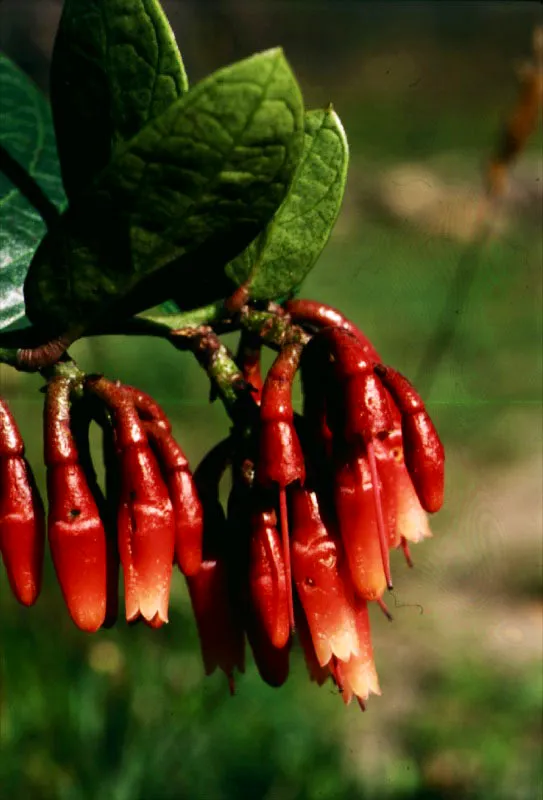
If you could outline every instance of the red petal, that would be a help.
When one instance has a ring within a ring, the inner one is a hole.
[[[168,488],[174,511],[176,528],[175,537],[175,551],[178,565],[185,576],[195,575],[200,568],[202,561],[203,509],[192,477],[189,472],[184,470],[171,473],[168,478]]]
[[[320,686],[324,684],[330,675],[329,669],[325,666],[321,666],[317,657],[313,643],[312,636],[303,609],[297,608],[295,616],[296,622],[296,630],[304,653],[304,657],[311,681],[315,682]]]
[[[213,673],[218,666],[228,677],[232,678],[235,669],[244,670],[244,636],[242,627],[230,598],[227,571],[224,562],[216,558],[204,560],[199,573],[186,579],[197,625],[205,671],[208,675]]]
[[[292,569],[296,587],[312,637],[316,655],[321,666],[326,665],[334,655],[345,660],[358,650],[355,616],[347,597],[344,584],[338,568],[338,544],[327,530],[320,516],[316,494],[294,486],[291,491],[291,504],[293,525],[292,536]]]
[[[35,486],[29,466],[23,457],[0,458],[0,549],[12,591],[17,600],[24,605],[30,606],[37,600],[41,586],[45,529],[43,504]]]
[[[375,370],[392,396],[401,413],[402,421],[402,437],[405,463],[422,506],[428,512],[437,512],[443,503],[444,489],[444,464],[445,456],[443,446],[421,398],[408,380],[397,371],[383,365],[376,365]]]
[[[263,512],[253,516],[250,552],[249,581],[251,598],[254,610],[274,647],[281,648],[286,644],[290,636],[288,593],[285,565],[279,534],[276,527],[275,513]]]
[[[405,462],[422,506],[428,512],[436,512],[442,507],[444,496],[444,448],[426,410],[413,415],[405,417],[402,423]]]
[[[348,662],[340,662],[339,667],[344,690],[350,691],[358,698],[363,701],[367,699],[370,693],[381,694],[373,656],[373,650],[371,640],[369,617],[366,603],[358,600],[356,613],[357,621],[357,628],[359,640],[359,654],[350,658]]]
[[[398,529],[398,520],[399,480],[402,474],[401,470],[406,471],[401,454],[401,434],[399,438],[400,445],[395,445],[391,436],[382,441],[375,439],[375,451],[380,479],[381,479],[383,508],[388,535],[389,548],[396,548],[400,542],[400,535]],[[397,462],[398,457],[402,458],[402,463]]]
[[[389,521],[391,535],[390,542],[390,547],[399,547],[402,536],[412,542],[418,542],[431,535],[427,516],[419,501],[403,459],[402,436],[398,427],[389,437],[382,441],[376,441],[376,452],[379,470],[382,479],[385,510]]]
[[[258,462],[256,468],[257,480],[264,485],[277,484],[283,488],[297,479],[303,482],[305,475],[304,461],[300,443],[294,425],[294,415],[292,403],[292,385],[300,360],[302,349],[300,344],[289,344],[284,347],[276,358],[266,377],[261,400],[261,430]]]
[[[366,460],[363,456],[346,461],[337,468],[335,479],[335,504],[341,538],[346,552],[353,583],[360,596],[368,600],[374,600],[381,596],[386,588],[386,580],[383,566],[370,471]]]
[[[47,478],[49,507],[48,522],[48,535],[53,562],[64,598],[73,621],[82,630],[94,632],[103,624],[106,610],[106,536],[95,501],[88,487],[83,470],[77,463],[48,468]]]
[[[121,453],[122,490],[118,521],[119,551],[124,573],[126,618],[132,622],[140,615],[147,621],[158,625],[168,621],[168,607],[175,541],[175,523],[172,505],[156,459],[148,447],[129,447]]]

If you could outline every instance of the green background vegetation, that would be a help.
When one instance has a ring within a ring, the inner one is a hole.
[[[383,696],[372,699],[365,715],[344,706],[333,687],[309,685],[300,651],[293,651],[291,679],[280,691],[263,685],[251,663],[232,700],[222,676],[203,677],[194,625],[181,575],[174,582],[170,625],[159,631],[123,625],[91,637],[76,631],[67,616],[48,561],[42,597],[32,611],[18,607],[0,577],[0,793],[14,800],[201,800],[240,798],[287,800],[466,798],[535,800],[541,793],[540,749],[541,729],[541,365],[541,131],[513,170],[510,195],[501,212],[494,241],[469,269],[471,284],[467,299],[450,292],[458,265],[463,263],[480,193],[481,171],[515,96],[514,60],[527,55],[540,4],[307,2],[165,3],[192,79],[265,46],[283,44],[310,106],[325,106],[331,98],[347,129],[352,157],[346,201],[332,240],[304,287],[304,294],[340,307],[369,333],[385,360],[415,379],[446,302],[456,319],[455,336],[435,374],[420,374],[418,382],[445,442],[448,456],[447,506],[432,522],[434,538],[413,551],[417,568],[411,573],[395,558],[394,624],[374,613],[374,643]],[[188,357],[157,341],[102,340],[77,344],[73,352],[83,366],[141,386],[165,406],[193,465],[226,430],[227,420],[219,405],[208,406],[206,379]],[[5,1],[0,7],[0,45],[46,88],[46,71],[60,4]],[[0,384],[16,414],[42,486],[39,379],[3,369]]]

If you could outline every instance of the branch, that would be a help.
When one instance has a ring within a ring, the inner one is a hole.
[[[43,343],[39,336],[39,331],[34,328],[0,334],[0,344],[9,346],[0,346],[0,363],[6,363],[21,371],[36,372],[56,363],[71,344],[82,336],[113,335],[138,336],[153,336],[169,340],[179,349],[191,349],[190,343],[197,332],[213,330],[215,334],[245,330],[257,336],[262,342],[277,351],[288,344],[297,343],[306,345],[311,336],[300,326],[292,324],[291,319],[281,306],[271,303],[266,310],[256,310],[247,305],[234,314],[229,314],[226,304],[222,301],[214,303],[192,311],[161,315],[150,314],[137,316],[101,327],[96,327],[83,334],[81,329],[73,330],[53,340]]]
[[[46,368],[53,366],[62,359],[67,349],[79,336],[79,332],[74,330],[54,339],[45,342],[36,346],[18,347],[0,347],[0,362],[12,366],[21,372],[38,372]]]
[[[204,368],[223,403],[227,412],[234,423],[241,424],[244,429],[251,427],[255,424],[258,414],[258,407],[253,398],[251,388],[244,378],[231,353],[211,327],[201,326],[200,327],[172,332],[171,342],[176,348],[193,352],[201,366]]]

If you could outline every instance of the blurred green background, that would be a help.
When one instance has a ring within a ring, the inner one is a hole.
[[[264,47],[283,44],[311,107],[333,102],[345,125],[351,146],[351,168],[344,208],[331,241],[305,287],[304,294],[337,305],[366,331],[386,360],[417,381],[446,446],[448,462],[446,507],[432,522],[434,538],[414,550],[416,568],[411,572],[396,558],[392,625],[374,613],[374,644],[383,697],[371,699],[366,715],[344,704],[331,684],[319,689],[308,682],[300,651],[295,647],[289,682],[278,691],[261,683],[251,662],[232,699],[222,674],[204,678],[187,595],[180,574],[175,577],[169,626],[158,631],[125,625],[91,636],[78,632],[68,619],[48,561],[42,597],[31,611],[17,606],[0,575],[0,796],[16,800],[229,800],[233,798],[284,800],[483,798],[490,800],[534,800],[541,797],[542,505],[542,131],[537,132],[512,172],[509,193],[497,215],[495,240],[474,262],[465,261],[480,197],[482,171],[516,98],[515,64],[530,55],[532,30],[541,19],[540,3],[285,2],[257,0],[210,2],[164,2],[193,82],[213,69]],[[208,404],[206,380],[189,358],[159,342],[103,339],[76,345],[72,351],[83,367],[141,386],[165,406],[193,465],[228,428],[222,409]],[[47,89],[47,69],[61,4],[44,0],[4,0],[0,5],[0,46]],[[42,485],[40,379],[2,369],[0,382],[25,435],[28,454]],[[445,307],[455,335],[433,374],[420,367]]]

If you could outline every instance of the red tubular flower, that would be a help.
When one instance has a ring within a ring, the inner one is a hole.
[[[266,507],[265,496],[260,488],[253,485],[253,466],[250,459],[239,460],[234,469],[234,479],[228,502],[228,522],[231,541],[229,552],[232,559],[232,576],[237,608],[260,675],[265,682],[277,688],[287,680],[289,669],[290,632],[290,608],[291,594],[286,565],[281,569],[281,555],[273,531],[275,525],[274,516],[253,511],[260,506]],[[273,545],[266,554],[258,544]]]
[[[381,481],[378,472],[374,449],[375,440],[385,437],[393,427],[392,411],[386,391],[374,373],[374,364],[366,357],[364,348],[356,337],[346,329],[329,327],[320,331],[311,342],[329,376],[326,381],[326,409],[327,421],[331,429],[336,452],[340,452],[340,460],[344,460],[346,447],[350,450],[353,464],[340,466],[355,475],[361,471],[357,463],[367,465],[370,478],[364,490],[373,503],[376,525],[374,530],[379,548],[386,585],[392,588],[389,555],[390,524],[394,525],[394,507],[389,498],[383,498]],[[350,541],[345,543],[348,554],[352,555],[353,539],[349,534]],[[340,521],[340,530],[343,538],[343,525],[341,521],[346,512],[337,510]],[[349,478],[336,477],[336,487],[345,479],[349,485],[353,483]],[[373,551],[374,543],[366,536],[364,540]]]
[[[370,693],[380,694],[373,656],[366,602],[355,595],[349,574],[342,564],[341,544],[329,531],[323,522],[316,495],[306,489],[295,487],[290,491],[293,535],[292,560],[293,573],[297,591],[303,610],[303,617],[310,634],[311,643],[304,628],[299,630],[310,674],[321,685],[327,675],[322,671],[326,667],[340,689],[344,702],[349,703],[354,695],[362,705]],[[374,557],[380,567],[379,554]]]
[[[226,524],[224,511],[218,497],[220,480],[230,457],[231,443],[227,438],[210,451],[202,461],[194,473],[194,480],[202,501],[204,514],[203,563],[198,573],[186,578],[199,635],[205,671],[209,676],[218,667],[227,675],[231,692],[234,693],[234,669],[244,672],[244,633],[239,613],[235,606],[229,572],[230,563],[225,548]]]
[[[346,553],[353,582],[358,594],[366,600],[376,600],[381,597],[387,585],[383,563],[374,496],[374,482],[366,456],[349,457],[339,460],[335,476],[335,506],[340,534]],[[388,550],[388,534],[386,544]]]
[[[311,326],[319,330],[330,327],[342,329],[358,340],[363,349],[365,358],[376,365],[375,370],[394,397],[391,408],[396,428],[396,417],[401,417],[393,401],[397,401],[402,408],[404,417],[417,413],[421,410],[420,399],[409,384],[400,386],[400,378],[393,378],[394,371],[382,366],[379,355],[371,343],[357,327],[337,310],[323,304],[303,299],[289,301],[284,305],[294,322]],[[414,482],[419,484],[417,491],[428,510],[435,510],[441,505],[443,492],[443,451],[429,418],[423,415],[415,421],[404,420],[406,458]],[[401,468],[395,471],[398,521],[392,540],[403,539],[404,535],[401,531],[405,528],[407,540],[415,541],[430,534],[426,517],[414,493],[401,456]],[[383,482],[385,498],[390,496],[392,474],[385,466],[387,459],[385,453],[397,448],[392,443],[383,449],[380,442],[375,440],[376,448],[380,450],[379,469]],[[428,476],[433,471],[435,477],[426,479],[426,489],[422,488],[423,476],[415,477],[415,460],[419,460],[418,471]],[[396,393],[391,390],[395,380],[397,388]],[[428,466],[422,466],[422,461],[430,462]],[[427,455],[421,459],[421,450]]]
[[[376,455],[378,463],[378,469],[383,485],[383,494],[385,498],[391,498],[394,506],[396,520],[394,525],[390,525],[390,547],[399,547],[403,539],[412,542],[417,543],[431,535],[427,516],[419,501],[403,459],[403,453],[401,431],[398,427],[386,439],[376,442]]]
[[[323,328],[339,328],[349,333],[356,338],[364,350],[365,358],[376,363],[380,362],[381,358],[370,341],[365,335],[353,322],[349,320],[338,310],[321,302],[302,299],[288,300],[284,308],[291,316],[294,323],[311,325],[319,330]]]
[[[175,543],[175,522],[172,504],[156,458],[151,450],[144,427],[129,394],[105,379],[87,380],[87,387],[107,404],[114,416],[116,445],[120,467],[121,479],[120,503],[117,520],[119,551],[124,577],[126,619],[133,623],[141,617],[152,627],[159,627],[168,621],[168,608]]]
[[[51,380],[47,388],[44,418],[44,447],[49,505],[48,518],[48,534],[51,553],[58,580],[72,620],[82,630],[94,632],[103,624],[106,610],[106,535],[99,511],[79,459],[78,453],[70,427],[70,399],[71,385],[69,379],[58,377]]]
[[[224,560],[210,550],[204,559],[200,570],[196,575],[186,578],[194,615],[196,620],[206,676],[212,674],[218,666],[228,678],[231,694],[235,692],[234,675],[235,668],[244,673],[244,642],[243,629],[238,621],[229,596],[230,591],[227,566]]]
[[[104,526],[106,535],[106,613],[102,628],[110,628],[115,624],[118,616],[119,595],[119,556],[117,542],[117,531],[116,518],[118,503],[118,492],[111,493],[110,478],[107,485],[108,497],[106,498],[99,484],[91,455],[89,439],[89,429],[93,413],[97,410],[89,403],[89,398],[78,399],[72,404],[70,421],[70,425],[78,455],[78,461],[82,468],[89,488],[96,503],[100,517]],[[110,435],[109,439],[113,445],[112,431],[109,430]],[[116,455],[114,451],[113,458],[116,466]],[[111,471],[107,477],[111,478]]]
[[[253,513],[251,519],[251,533],[249,567],[249,578],[250,596],[253,608],[273,647],[281,649],[286,645],[290,636],[289,607],[289,593],[285,566],[277,524],[275,510],[262,510]]]
[[[329,386],[330,407],[328,413],[333,432],[339,432],[348,443],[362,442],[366,444],[378,436],[386,436],[393,426],[393,419],[387,393],[374,373],[372,360],[368,359],[359,340],[346,330],[338,328],[330,328],[322,331],[319,335],[320,342],[324,342],[332,362],[332,373],[337,381]],[[332,408],[337,412],[333,415]]]
[[[177,563],[185,576],[196,575],[202,563],[203,509],[187,460],[181,448],[169,433],[157,423],[145,422],[144,426],[150,440],[158,456],[160,465],[165,477],[174,512],[176,529],[175,552]]]
[[[291,394],[293,381],[298,367],[302,348],[297,344],[291,344],[284,347],[275,360],[266,377],[262,397],[260,419],[261,423],[259,453],[256,471],[257,481],[267,487],[276,485],[283,488],[297,480],[303,483],[305,476],[305,468],[301,446],[295,428]]]
[[[442,507],[444,492],[444,448],[420,397],[409,381],[394,369],[381,365],[376,365],[376,372],[392,396],[402,416],[402,435],[405,463],[422,506],[427,512],[436,512]]]
[[[141,419],[145,421],[154,422],[165,430],[171,432],[171,424],[166,414],[158,403],[146,393],[135,387],[117,382],[116,385],[129,395]]]
[[[24,445],[18,429],[6,403],[0,398],[0,550],[12,592],[18,601],[24,605],[29,606],[36,602],[40,592],[43,560],[44,538],[44,510],[30,467],[24,456]]]
[[[289,616],[291,628],[295,628],[291,586],[290,547],[288,529],[288,519],[286,493],[286,486],[296,481],[303,483],[305,476],[305,465],[301,446],[294,424],[294,413],[292,403],[292,384],[299,365],[302,349],[301,344],[289,344],[284,347],[276,358],[266,377],[261,402],[259,455],[256,470],[256,478],[264,487],[279,486],[280,523],[289,599]]]
[[[310,630],[317,659],[322,667],[329,663],[333,656],[345,661],[358,652],[358,641],[355,616],[339,569],[340,543],[330,534],[322,520],[316,494],[296,485],[290,492],[290,501],[292,524],[292,567],[295,586]]]

